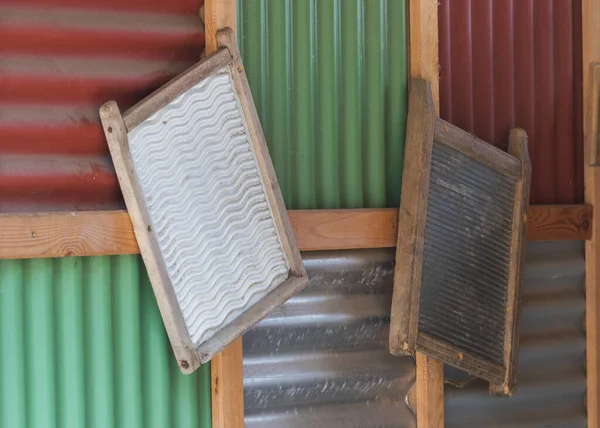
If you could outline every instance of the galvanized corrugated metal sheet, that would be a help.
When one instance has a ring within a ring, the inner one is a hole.
[[[244,364],[245,420],[247,427],[363,427],[367,426],[396,427],[414,427],[414,418],[405,401],[409,389],[414,382],[415,370],[413,360],[408,357],[400,358],[391,356],[388,349],[389,319],[393,281],[394,252],[389,250],[358,250],[343,252],[308,253],[303,255],[310,282],[304,292],[288,301],[243,336]]]
[[[447,385],[445,406],[446,428],[504,428],[557,428],[561,427],[576,428],[586,426],[585,396],[586,380],[584,368],[585,352],[585,334],[583,329],[585,314],[584,282],[585,268],[582,242],[556,242],[552,243],[529,243],[526,263],[523,310],[517,390],[514,396],[508,399],[489,396],[485,383],[475,382],[461,389]]]
[[[531,203],[578,203],[583,201],[582,84],[581,55],[581,2],[576,0],[440,0],[439,14],[440,64],[440,103],[441,117],[487,141],[506,149],[509,129],[514,126],[522,127],[528,132],[532,162]]]
[[[247,0],[240,2],[238,26],[241,49],[248,77],[287,207],[306,209],[318,208],[399,206],[407,106],[407,60],[406,13],[405,0],[362,0],[352,1],[330,0]]]
[[[391,357],[388,350],[389,318],[393,276],[394,251],[357,251],[309,253],[303,255],[311,282],[305,291],[290,300],[244,336],[244,376],[246,423],[249,427],[365,426],[414,427],[414,417],[403,401],[414,380],[414,363],[410,358]],[[527,250],[520,358],[517,392],[512,399],[489,397],[487,384],[475,381],[462,389],[446,387],[446,426],[450,428],[486,427],[566,427],[585,427],[586,413],[584,407],[586,381],[583,365],[585,354],[585,334],[583,330],[585,303],[583,288],[585,266],[582,242],[555,242],[551,243],[530,243]],[[456,384],[469,376],[448,368],[446,379]]]
[[[121,195],[98,119],[98,107],[110,99],[116,99],[122,107],[130,106],[198,59],[204,44],[204,35],[198,12],[202,0],[125,0],[101,0],[90,2],[71,0],[3,0],[0,5],[0,87],[0,208],[1,212],[114,208],[122,206]]]
[[[192,376],[182,375],[172,353],[148,278],[139,256],[102,257],[0,261],[0,387],[0,426],[20,428],[85,427],[210,427],[210,369],[207,364]]]

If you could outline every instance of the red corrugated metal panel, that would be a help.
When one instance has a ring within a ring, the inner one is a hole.
[[[440,66],[440,110],[443,118],[502,148],[506,149],[509,129],[514,126],[522,127],[528,132],[533,168],[531,203],[574,203],[583,201],[583,153],[581,112],[581,5],[579,0],[441,0],[439,10]]]
[[[198,14],[202,0],[0,0],[0,212],[113,208],[122,206],[121,196],[98,118],[98,106],[111,99],[116,99],[123,108],[132,105],[198,59],[204,44],[203,29]]]

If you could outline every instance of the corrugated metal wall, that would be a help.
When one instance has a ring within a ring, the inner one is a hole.
[[[0,212],[113,208],[122,207],[121,195],[98,119],[98,107],[110,99],[116,99],[122,108],[130,106],[198,59],[204,44],[204,35],[198,12],[202,0],[99,0],[91,2],[72,0],[3,0],[0,4],[0,116]]]
[[[400,194],[407,105],[407,57],[405,0],[244,0],[239,2],[238,26],[241,50],[253,95],[271,153],[287,207],[304,209],[398,206]]]
[[[581,54],[581,0],[440,0],[439,14],[440,98],[441,117],[487,141],[506,149],[509,129],[513,126],[523,127],[528,132],[532,161],[532,180],[531,203],[551,204],[581,203],[583,199],[582,85]]]
[[[138,256],[101,257],[0,261],[0,392],[0,427],[28,428],[135,427],[210,427],[210,367],[206,365],[193,375],[188,376],[181,374],[173,356],[150,284],[139,255]]]
[[[205,40],[198,13],[202,0],[100,0],[92,2],[73,0],[3,0],[0,4],[0,208],[0,212],[90,209],[122,207],[121,195],[98,119],[98,107],[108,99],[116,99],[123,109],[131,105],[199,58]],[[0,427],[185,427],[210,426],[210,377],[208,365],[194,376],[184,377],[177,368],[148,280],[138,256],[74,258],[0,262]]]
[[[582,242],[556,242],[552,243],[528,243],[525,277],[524,298],[517,391],[511,399],[489,397],[486,384],[475,382],[462,389],[446,386],[445,405],[446,428],[560,428],[585,428],[587,423],[584,404],[586,395],[586,378],[584,367],[586,342],[584,329],[585,307],[584,285],[585,263]]]
[[[302,254],[311,281],[306,290],[289,300],[244,336],[245,423],[248,428],[291,427],[414,427],[414,418],[404,399],[414,381],[415,371],[413,359],[393,357],[388,350],[389,319],[393,282],[394,250],[358,251],[310,253]]]
[[[244,375],[246,423],[250,427],[363,427],[367,426],[414,427],[414,418],[403,400],[414,379],[414,362],[408,358],[391,356],[388,351],[389,317],[393,279],[394,251],[361,251],[307,253],[303,255],[311,281],[309,287],[259,324],[244,336]],[[582,242],[528,243],[526,264],[520,359],[517,391],[513,399],[489,397],[487,384],[475,381],[462,389],[446,387],[446,426],[450,428],[486,427],[537,428],[586,427],[586,412],[584,406],[586,380],[583,366],[585,357],[585,335],[583,328],[585,313],[584,281],[585,263]],[[446,378],[456,384],[465,380],[465,375],[449,368]]]

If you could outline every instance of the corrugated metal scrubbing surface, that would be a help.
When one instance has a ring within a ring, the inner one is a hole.
[[[512,218],[515,181],[447,146],[434,142],[432,156],[424,247],[421,295],[420,299],[419,330],[501,364],[503,363],[507,295],[508,263],[510,253]]]
[[[287,279],[290,268],[264,187],[257,159],[228,68],[212,74],[132,130],[128,135],[132,159],[170,280],[192,342],[198,346],[213,336],[218,329],[232,321]]]

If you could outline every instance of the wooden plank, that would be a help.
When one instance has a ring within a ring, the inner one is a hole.
[[[504,175],[517,179],[521,177],[521,163],[516,158],[486,142],[443,120],[438,118],[435,125],[435,141],[447,145],[464,154],[482,163]]]
[[[304,251],[370,248],[387,248],[396,246],[398,209],[350,209],[348,210],[309,210],[289,211],[289,216],[300,250]]]
[[[588,105],[588,111],[585,113],[590,117],[588,134],[590,135],[589,141],[585,142],[589,145],[589,166],[600,166],[600,130],[599,126],[600,100],[600,63],[596,62],[591,65],[591,79],[589,83],[590,87],[590,100]]]
[[[506,312],[504,363],[506,370],[504,380],[498,383],[490,382],[490,392],[495,395],[512,396],[516,385],[520,338],[520,327],[522,303],[522,292],[525,261],[526,232],[528,219],[527,212],[529,204],[531,176],[531,163],[529,153],[527,135],[523,129],[515,128],[510,130],[509,139],[508,153],[520,160],[521,178],[516,182],[515,189],[511,238],[511,246],[509,272],[508,294]]]
[[[586,205],[545,205],[529,206],[528,213],[527,236],[527,241],[549,241],[572,240],[588,240],[592,235],[593,207],[587,203]]]
[[[197,351],[190,337],[166,268],[165,261],[160,250],[156,234],[152,227],[151,219],[135,170],[128,143],[126,125],[117,105],[113,100],[100,107],[100,117],[120,186],[140,249],[167,333],[180,369],[185,373],[191,373],[200,366],[201,362]]]
[[[218,30],[230,27],[235,33],[236,29],[236,0],[206,0],[204,4],[204,20],[206,40],[206,54],[209,55],[217,49],[218,43],[216,35]]]
[[[439,45],[438,36],[438,0],[410,0],[409,5],[409,25],[410,73],[411,77],[417,77],[425,79],[429,81],[431,86],[433,98],[436,105],[436,112],[439,116],[439,58],[438,49]]]
[[[417,321],[418,317],[424,243],[431,161],[436,119],[435,109],[430,87],[427,81],[422,79],[411,79],[404,169],[402,183],[402,196],[399,212],[396,257],[392,306],[391,311],[389,345],[392,355],[415,354],[417,340]]]
[[[219,354],[211,361],[212,407],[212,427],[224,427],[231,428],[244,426],[243,379],[243,363],[242,340],[238,339]]]
[[[439,115],[439,60],[438,17],[438,0],[409,0],[409,40],[410,62],[410,74],[412,78],[421,78],[429,81],[435,106],[436,114]],[[417,407],[417,428],[443,428],[444,420],[443,364],[418,352],[416,363]]]
[[[110,255],[139,254],[139,249],[127,210],[88,212],[61,212],[26,214],[0,214],[0,259]],[[314,210],[287,211],[300,251],[337,250],[368,248],[391,248],[396,247],[398,210],[393,208],[380,209]],[[547,206],[541,205],[528,208],[528,241],[585,240],[590,238],[593,210],[591,205],[567,205]]]
[[[600,428],[600,329],[598,325],[600,321],[600,271],[600,219],[596,215],[592,222],[593,235],[586,243],[586,352],[588,428]],[[586,149],[586,159],[584,163],[585,201],[595,207],[600,201],[600,170],[596,167],[591,166],[594,160],[590,149],[594,143],[596,138],[594,125],[598,113],[594,106],[592,83],[592,64],[600,61],[600,2],[596,0],[582,0],[582,35],[583,79],[584,145]]]
[[[416,394],[417,424],[419,428],[440,428],[444,426],[444,401],[443,364],[421,353],[416,353]]]
[[[211,360],[212,385],[212,425],[216,428],[242,428],[244,424],[243,377],[243,363],[242,336]],[[235,34],[237,30],[236,15],[236,0],[204,0],[204,17],[206,46],[205,51],[208,56],[218,48],[219,42],[217,35],[220,29],[231,28]]]

